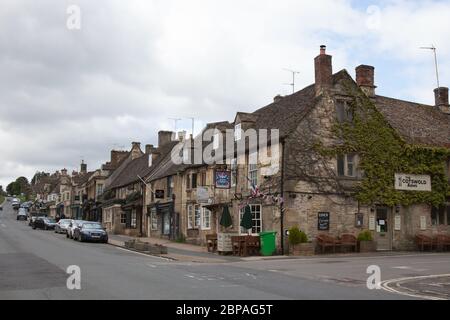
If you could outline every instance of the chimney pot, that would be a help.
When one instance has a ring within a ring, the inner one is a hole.
[[[282,96],[278,94],[278,95],[275,96],[273,100],[274,100],[275,104],[276,103],[282,100],[283,98],[283,96]]]
[[[158,147],[166,144],[170,142],[175,140],[175,132],[169,131],[159,131],[158,134]]]
[[[326,54],[326,45],[321,45],[320,48],[320,54],[322,55]]]

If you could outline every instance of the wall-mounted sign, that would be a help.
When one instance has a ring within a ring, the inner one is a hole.
[[[401,216],[399,215],[395,215],[394,220],[394,230],[398,231],[401,230]]]
[[[155,190],[155,198],[159,199],[163,199],[164,197],[164,190]]]
[[[215,173],[215,187],[221,189],[229,189],[231,185],[230,180],[231,182],[231,172],[226,170],[216,170]]]
[[[209,195],[208,188],[206,187],[201,186],[197,186],[196,194],[197,196],[197,201],[200,202],[205,202],[209,200]]]
[[[373,230],[371,231],[375,230],[375,216],[373,215],[372,214],[369,218],[369,230]]]
[[[355,216],[355,227],[362,228],[363,226],[363,214],[361,213],[356,213]]]
[[[329,230],[330,222],[330,213],[328,212],[319,212],[318,215],[318,230]]]
[[[431,179],[429,175],[423,175],[407,174],[395,173],[395,190],[423,191],[431,191]]]

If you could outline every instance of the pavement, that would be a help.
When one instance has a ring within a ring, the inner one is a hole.
[[[298,258],[274,257],[261,259],[245,258],[232,259],[208,253],[188,251],[186,246],[169,248],[169,253],[179,256],[177,260],[143,254],[112,245],[93,243],[82,243],[68,239],[63,235],[48,231],[30,229],[26,221],[15,221],[15,213],[7,201],[0,213],[0,299],[94,300],[120,299],[231,300],[261,300],[310,299],[347,300],[448,299],[448,279],[445,275],[450,274],[450,253],[429,253],[389,254],[368,256],[340,255]],[[369,266],[378,266],[381,272],[380,277],[381,284],[378,289],[368,289],[367,284],[369,275],[367,271]],[[80,270],[80,287],[73,290],[71,285],[74,275],[70,272],[74,265]],[[180,257],[195,257],[184,261]],[[207,254],[205,260],[200,259]]]

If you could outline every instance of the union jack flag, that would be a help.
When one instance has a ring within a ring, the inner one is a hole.
[[[260,197],[261,195],[260,191],[258,186],[251,181],[252,180],[247,177],[247,179],[250,183],[251,187],[251,196],[254,197]]]

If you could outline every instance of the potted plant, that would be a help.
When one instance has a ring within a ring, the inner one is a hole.
[[[375,243],[373,240],[372,234],[369,230],[365,230],[360,233],[359,234],[357,238],[359,247],[359,252],[371,252],[375,251]]]
[[[314,247],[312,243],[308,242],[308,238],[306,234],[302,231],[299,230],[298,227],[292,227],[289,231],[289,237],[288,235],[289,245],[289,253],[292,255],[313,255],[314,253]]]

